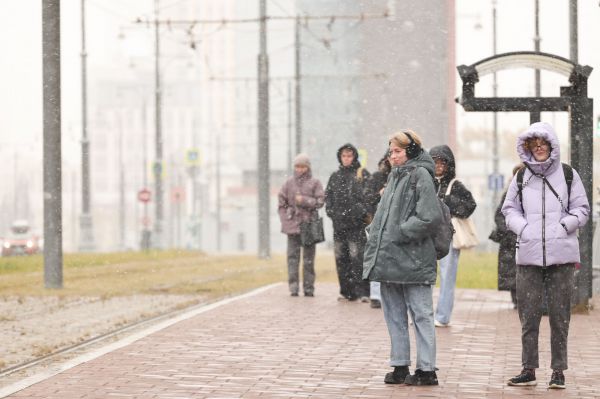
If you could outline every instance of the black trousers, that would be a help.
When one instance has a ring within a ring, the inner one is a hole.
[[[344,297],[350,299],[356,299],[362,297],[369,297],[369,282],[362,279],[362,273],[364,249],[366,244],[366,235],[363,228],[334,230],[334,248],[337,272],[340,288],[340,294]]]
[[[308,246],[302,246],[301,240],[299,234],[288,234],[287,253],[288,277],[289,288],[291,293],[298,293],[299,289],[299,266],[301,253],[302,251],[303,263],[303,290],[305,294],[314,294],[314,289],[315,277],[314,262],[316,249],[315,248],[315,244]]]
[[[517,307],[522,328],[522,364],[524,368],[539,368],[538,343],[539,329],[543,311],[543,303],[544,289],[546,289],[548,312],[551,335],[551,369],[565,370],[568,366],[567,357],[567,344],[571,310],[571,297],[573,288],[574,270],[574,264],[565,265],[555,265],[543,268],[538,266],[518,265],[516,282],[517,286]]]

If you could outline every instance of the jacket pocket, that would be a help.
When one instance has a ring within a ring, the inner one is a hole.
[[[559,223],[553,223],[549,229],[550,237],[560,239],[567,238],[568,234],[564,227]]]

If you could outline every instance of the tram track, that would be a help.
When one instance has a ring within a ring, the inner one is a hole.
[[[14,379],[19,372],[25,373],[29,370],[43,365],[70,354],[76,353],[94,345],[107,341],[119,335],[127,333],[133,333],[136,329],[140,329],[176,317],[180,315],[225,299],[243,294],[248,290],[245,289],[238,292],[233,292],[210,299],[205,299],[201,302],[197,302],[187,306],[178,307],[182,304],[190,301],[184,301],[165,312],[151,316],[143,317],[143,312],[139,313],[142,318],[138,320],[118,327],[78,342],[73,344],[69,344],[51,352],[43,355],[37,356],[31,359],[19,362],[8,367],[0,369],[0,387],[2,379],[7,380]],[[261,272],[273,268],[273,266],[259,266],[251,269],[242,271],[236,270],[229,271],[211,276],[206,276],[200,279],[187,280],[199,284],[208,284],[230,279],[241,274]],[[168,286],[158,286],[156,291],[163,292],[167,291],[172,287]],[[254,290],[251,287],[249,291]]]
[[[179,315],[227,298],[240,294],[237,293],[216,298],[212,300],[206,301],[175,309],[156,315],[147,317],[125,325],[107,332],[97,335],[72,345],[65,346],[48,354],[36,357],[27,361],[22,362],[0,370],[0,379],[36,366],[40,364],[61,356],[83,349],[87,347],[107,340],[121,334],[168,319],[173,318]],[[225,277],[211,278],[211,282],[225,279]]]
[[[195,304],[191,306],[173,310],[162,314],[145,318],[110,331],[90,338],[75,344],[64,347],[50,353],[12,366],[5,369],[0,370],[0,378],[6,377],[17,372],[30,368],[59,356],[67,354],[84,348],[137,328],[170,318],[187,311],[193,310],[197,307],[204,306],[212,302],[204,302],[199,304]]]

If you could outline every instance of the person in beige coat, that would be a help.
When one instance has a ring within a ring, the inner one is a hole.
[[[315,248],[316,244],[308,245],[302,245],[300,234],[300,224],[304,221],[308,221],[317,217],[317,212],[324,204],[324,191],[321,182],[312,176],[310,160],[306,154],[301,153],[297,155],[294,161],[294,175],[287,179],[280,191],[278,196],[279,202],[278,211],[282,227],[282,232],[288,236],[287,249],[288,282],[291,296],[298,296],[299,290],[299,267],[301,251],[303,256],[303,287],[304,295],[308,297],[314,296],[315,273],[314,268]]]

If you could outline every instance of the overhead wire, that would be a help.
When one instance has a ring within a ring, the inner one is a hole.
[[[95,0],[87,0],[87,3],[105,12],[121,19],[127,20],[131,20],[131,17],[127,15],[123,14],[108,7],[103,3],[96,2]]]

